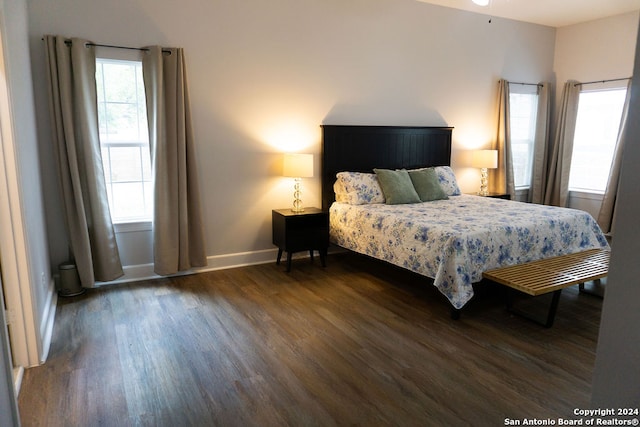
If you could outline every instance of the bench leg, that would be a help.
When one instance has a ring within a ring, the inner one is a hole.
[[[552,302],[551,303],[547,317],[547,320],[544,326],[548,328],[550,328],[553,324],[557,310],[562,290],[563,289],[559,289],[559,290],[553,292]]]
[[[507,292],[507,310],[511,313],[518,315],[541,325],[548,328],[552,327],[554,322],[562,290],[562,289],[557,290],[553,292],[552,299],[545,321],[541,321],[532,317],[527,313],[517,309],[513,305],[512,294],[513,290],[509,289]]]
[[[579,291],[581,294],[585,294],[597,297],[603,299],[604,295],[595,291],[588,289],[585,287],[585,283],[584,282],[579,284]],[[602,284],[600,279],[597,279],[593,281],[594,286],[598,286]]]
[[[451,310],[451,318],[454,320],[460,320],[461,310],[454,307],[452,307]]]

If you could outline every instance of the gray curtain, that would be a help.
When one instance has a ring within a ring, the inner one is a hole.
[[[603,232],[613,236],[614,229],[614,217],[622,160],[626,135],[626,125],[628,117],[628,113],[631,89],[631,80],[627,87],[627,92],[623,110],[621,120],[618,136],[607,184],[600,211],[598,217],[598,222]]]
[[[53,140],[60,179],[70,246],[83,287],[93,287],[96,280],[105,281],[113,280],[123,275],[108,203],[99,139],[95,74],[95,49],[82,39],[73,39],[69,42],[59,36],[46,36],[45,40]]]
[[[542,204],[544,199],[543,195],[547,181],[549,141],[549,120],[550,112],[549,83],[545,82],[538,86],[538,104],[536,120],[536,127],[533,158],[531,182],[528,194],[528,202]]]
[[[510,121],[509,82],[505,80],[500,80],[498,89],[497,122],[498,124],[496,137],[492,145],[492,149],[498,150],[498,168],[489,171],[489,191],[499,193],[506,193],[510,194],[512,200],[515,200],[515,189],[513,171],[512,152],[510,130]]]
[[[180,48],[164,49],[158,46],[148,47],[143,58],[143,71],[147,108],[151,154],[154,183],[154,203],[153,226],[154,250],[154,270],[157,274],[166,275],[196,267],[207,265],[203,233],[203,229],[189,100],[183,50]]]
[[[568,187],[571,161],[577,114],[579,96],[581,88],[579,83],[574,81],[567,81],[564,86],[562,100],[555,132],[552,155],[549,165],[549,173],[543,200],[544,204],[566,207],[568,203]]]

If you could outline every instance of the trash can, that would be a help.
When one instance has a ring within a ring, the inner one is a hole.
[[[84,294],[85,290],[81,285],[76,265],[71,263],[67,263],[59,265],[59,283],[58,294],[59,296],[68,297]]]

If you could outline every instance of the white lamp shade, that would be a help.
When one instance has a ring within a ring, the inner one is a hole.
[[[472,167],[493,169],[497,168],[498,164],[498,150],[476,150],[473,152],[472,163]]]
[[[283,176],[296,178],[313,177],[314,172],[313,163],[313,154],[285,153],[283,163]]]
[[[473,2],[474,3],[481,6],[487,6],[489,4],[489,0],[472,0]]]

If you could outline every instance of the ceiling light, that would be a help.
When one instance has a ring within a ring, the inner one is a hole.
[[[481,6],[487,6],[489,4],[489,0],[472,0],[473,2],[474,3]]]

